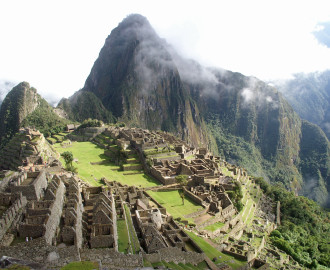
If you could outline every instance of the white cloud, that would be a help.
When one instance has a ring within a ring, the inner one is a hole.
[[[246,103],[249,103],[254,100],[254,94],[252,90],[248,88],[245,88],[243,89],[241,94],[244,99],[245,104]]]

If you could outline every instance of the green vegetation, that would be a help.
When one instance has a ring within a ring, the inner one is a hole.
[[[190,263],[186,264],[181,263],[177,264],[173,262],[168,262],[163,261],[159,262],[145,265],[145,267],[150,266],[151,266],[155,268],[158,267],[165,267],[166,269],[181,270],[202,270],[209,269],[209,268],[206,262],[204,261],[195,266],[191,264]]]
[[[64,148],[59,144],[55,144],[54,147],[59,153],[62,153],[69,150],[78,161],[74,164],[78,170],[79,177],[93,186],[97,186],[101,185],[100,180],[102,177],[110,181],[117,181],[128,185],[132,185],[146,187],[154,186],[158,185],[158,182],[152,178],[144,174],[145,173],[136,172],[136,174],[125,175],[125,172],[119,171],[120,167],[109,161],[108,157],[104,155],[104,149],[91,142],[74,142],[68,147]],[[134,171],[130,171],[130,173],[135,173]],[[63,158],[61,162],[64,162]],[[94,164],[96,163],[102,163],[100,164]]]
[[[64,160],[66,165],[65,166],[66,170],[71,171],[77,173],[77,167],[74,167],[72,163],[74,159],[73,156],[72,152],[68,151],[64,151],[66,152],[61,153],[61,156]]]
[[[152,191],[148,191],[148,194],[153,197],[156,201],[166,208],[167,212],[168,212],[175,218],[181,217],[194,212],[201,210],[203,208],[199,205],[198,205],[192,201],[188,198],[185,198],[185,201],[183,205],[182,203],[182,199],[178,190],[173,190],[175,191],[160,191],[156,192]],[[193,222],[193,220],[188,218],[187,219],[189,222]]]
[[[70,119],[76,121],[81,122],[89,118],[102,120],[105,123],[113,123],[116,121],[111,112],[110,112],[103,106],[102,101],[91,92],[81,90],[74,94],[72,98],[68,99],[63,98],[59,103],[57,107],[63,109],[68,115]]]
[[[240,183],[241,182],[235,181],[234,183],[234,187],[233,191],[227,191],[227,193],[232,201],[234,205],[239,212],[242,210],[244,205],[243,204],[241,200],[242,200],[243,196],[242,187]]]
[[[213,232],[220,228],[224,226],[224,223],[220,222],[216,222],[216,223],[209,225],[203,228],[203,229]]]
[[[78,129],[89,127],[102,127],[102,125],[104,125],[103,121],[95,119],[87,118],[89,119],[84,120],[80,126],[79,125]]]
[[[152,148],[144,150],[143,152],[146,157],[149,156],[157,155],[160,154],[164,153],[168,153],[172,152],[173,149],[169,146],[168,147],[160,148]]]
[[[220,156],[245,168],[253,175],[261,176],[268,180],[283,183],[287,190],[303,190],[305,195],[325,206],[327,202],[329,192],[326,187],[330,184],[329,180],[330,148],[325,134],[316,125],[300,120],[286,101],[279,97],[278,102],[282,104],[281,110],[269,107],[262,108],[262,114],[256,114],[253,102],[249,108],[239,108],[239,101],[233,96],[228,96],[228,103],[220,110],[224,114],[220,114],[215,107],[213,112],[209,112],[206,116],[207,127],[210,135],[211,150],[215,153],[219,153]],[[267,122],[267,126],[262,126]]]
[[[1,106],[0,111],[0,146],[3,147],[18,131],[20,127],[25,126],[36,127],[43,133],[50,129],[54,129],[60,126],[62,126],[65,120],[59,118],[53,111],[50,105],[42,98],[37,94],[37,90],[29,85],[27,82],[22,82],[16,86],[8,93]]]
[[[301,158],[300,169],[305,181],[306,185],[303,191],[303,194],[325,206],[328,199],[327,185],[330,191],[330,159],[329,155],[330,151],[330,147],[329,142],[321,129],[315,125],[306,121],[302,121],[302,133],[300,157]],[[328,205],[330,208],[330,199]]]
[[[175,177],[176,182],[179,184],[181,185],[179,186],[183,186],[187,185],[188,181],[187,178],[188,180],[188,176],[186,175],[179,175]]]
[[[133,253],[134,254],[138,254],[141,248],[140,245],[139,241],[135,233],[134,225],[133,225],[131,217],[130,210],[126,204],[124,204],[124,209],[127,223],[129,232],[128,232],[130,240],[131,245],[131,249]]]
[[[73,156],[72,152],[66,151],[62,153],[61,154],[61,155],[63,158],[67,167],[70,166],[72,166],[72,163],[74,159],[73,160]]]
[[[296,196],[292,193],[287,191],[279,184],[271,186],[266,181],[261,178],[257,178],[256,181],[268,196],[272,197],[276,201],[280,201],[281,205],[281,226],[278,227],[277,230],[273,231],[270,238],[273,244],[293,257],[297,261],[307,267],[311,268],[315,267],[315,264],[319,264],[330,267],[330,245],[329,241],[330,237],[330,213],[324,210],[315,202],[307,198],[300,196]]]
[[[72,262],[68,264],[61,268],[61,270],[91,270],[98,269],[98,267],[99,267],[97,262],[83,261],[79,262]]]
[[[32,113],[27,116],[21,124],[21,126],[26,127],[33,127],[37,129],[47,137],[56,134],[65,130],[66,129],[66,125],[72,123],[72,122],[66,119],[60,117],[54,112],[52,107],[47,103],[47,101],[41,98],[38,94],[40,103],[38,107]]]
[[[28,270],[32,269],[30,267],[18,264],[11,264],[10,266],[5,269],[16,270]]]
[[[300,117],[320,126],[330,139],[330,132],[327,128],[328,118],[328,113],[330,106],[330,93],[329,82],[330,74],[329,70],[322,72],[304,73],[294,74],[293,78],[275,86],[286,98],[294,109],[300,116]]]
[[[117,224],[118,242],[118,251],[121,252],[126,253],[129,246],[129,242],[127,228],[126,223],[124,219],[117,219]]]
[[[210,259],[216,258],[215,264],[221,263],[225,263],[232,267],[233,269],[237,269],[247,263],[246,261],[241,261],[234,258],[221,252],[208,243],[202,238],[198,236],[192,232],[186,231],[186,232],[190,237],[203,251]]]

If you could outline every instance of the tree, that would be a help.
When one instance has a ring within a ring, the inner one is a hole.
[[[182,200],[182,204],[184,205],[184,199],[185,199],[183,191],[182,193],[181,191],[180,196]]]
[[[179,175],[175,177],[176,182],[182,186],[188,185],[187,184],[188,182],[187,178],[189,177],[186,175]]]
[[[64,152],[61,155],[63,158],[66,164],[67,169],[68,168],[72,168],[73,156],[72,152],[68,151]]]

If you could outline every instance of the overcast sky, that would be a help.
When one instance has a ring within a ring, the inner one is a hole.
[[[183,56],[195,59],[206,66],[214,66],[240,72],[246,75],[252,75],[264,80],[286,78],[293,73],[330,69],[330,1],[313,0],[309,1],[281,0],[240,1],[230,0],[205,1],[181,0],[152,1],[134,0],[98,1],[68,0],[62,1],[0,0],[0,80],[10,80],[16,82],[27,81],[49,100],[69,96],[82,87],[102,47],[107,36],[128,14],[137,13],[146,16],[159,35],[173,45]]]

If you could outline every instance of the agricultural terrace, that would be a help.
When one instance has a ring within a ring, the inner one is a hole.
[[[182,198],[181,198],[178,190],[174,190],[172,191],[148,191],[148,194],[153,197],[156,201],[166,208],[167,212],[168,212],[175,218],[181,217],[182,219],[186,215],[190,214],[203,209],[202,206],[198,205],[189,199],[190,198],[185,197],[184,201],[184,205],[182,202]],[[189,218],[185,218],[187,220],[192,223],[193,219]]]
[[[234,269],[237,269],[245,265],[246,265],[246,261],[242,261],[234,258],[234,257],[227,255],[221,252],[214,247],[202,237],[198,236],[194,233],[189,231],[185,231],[195,243],[199,244],[198,245],[211,260],[215,259],[216,257],[215,264],[219,264],[224,263],[228,265]]]
[[[148,187],[157,186],[159,183],[152,178],[138,171],[128,171],[130,172],[119,171],[120,167],[109,161],[109,160],[104,154],[104,149],[91,142],[72,142],[72,144],[67,146],[62,146],[58,143],[53,146],[60,153],[67,151],[71,151],[76,162],[73,163],[78,170],[78,176],[83,180],[87,182],[93,186],[99,186],[103,184],[100,181],[101,178],[106,178],[107,180],[119,182],[123,184],[139,186],[144,187]],[[61,161],[64,165],[64,161],[61,157]],[[99,163],[101,164],[94,164]]]

